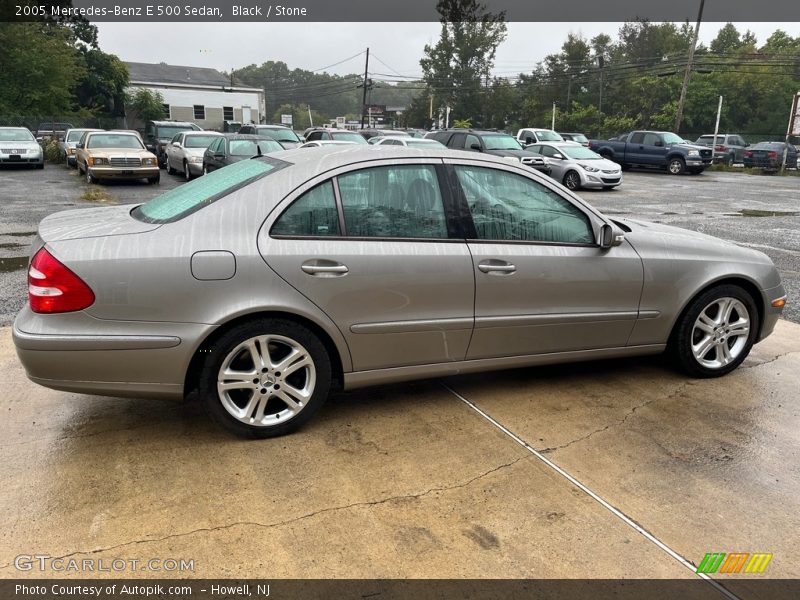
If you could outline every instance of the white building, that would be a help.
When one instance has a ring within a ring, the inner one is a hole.
[[[223,130],[224,121],[252,122],[260,123],[264,112],[264,93],[262,89],[232,84],[231,79],[215,69],[148,63],[126,62],[130,76],[129,92],[144,88],[159,92],[164,100],[164,119],[193,122],[205,129]],[[128,115],[128,127],[141,128],[145,126],[134,115]]]

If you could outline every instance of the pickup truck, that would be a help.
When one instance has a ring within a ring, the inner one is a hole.
[[[625,169],[634,166],[656,167],[665,168],[673,175],[679,175],[685,172],[699,174],[712,163],[712,148],[692,144],[674,133],[651,131],[635,131],[614,140],[589,140],[589,148],[604,157],[618,163]]]

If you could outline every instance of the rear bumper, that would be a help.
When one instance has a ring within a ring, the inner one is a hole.
[[[41,315],[33,313],[27,305],[17,316],[12,329],[12,336],[18,356],[31,381],[52,389],[89,394],[136,397],[183,398],[186,373],[195,348],[214,327],[198,324],[107,321],[96,319],[84,313],[66,313],[62,315]]]

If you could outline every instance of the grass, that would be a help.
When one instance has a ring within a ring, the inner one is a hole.
[[[740,173],[759,176],[768,175],[775,175],[780,176],[780,172],[763,171],[763,169],[753,168],[746,168],[726,165],[720,163],[716,163],[706,169],[707,171],[716,172],[723,172]],[[784,173],[784,176],[800,176],[800,172],[796,169],[791,169],[787,168]]]
[[[116,203],[116,199],[104,190],[96,187],[89,188],[81,195],[80,199],[87,201],[103,203]]]

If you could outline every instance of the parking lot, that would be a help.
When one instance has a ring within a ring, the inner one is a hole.
[[[800,578],[800,542],[800,413],[796,395],[800,382],[800,240],[800,178],[709,172],[696,177],[674,177],[654,172],[629,172],[620,190],[579,194],[607,214],[663,222],[725,238],[766,252],[780,269],[790,301],[775,334],[757,346],[743,366],[720,380],[690,380],[663,364],[661,357],[525,369],[368,389],[335,395],[312,422],[296,435],[259,442],[240,441],[214,428],[197,404],[103,398],[50,391],[28,382],[16,358],[8,325],[24,302],[27,249],[42,216],[67,208],[141,202],[182,182],[163,173],[160,186],[118,184],[89,186],[64,167],[48,165],[44,171],[1,171],[3,209],[0,218],[0,371],[4,391],[0,407],[5,418],[2,462],[0,574],[4,577],[82,575],[75,573],[16,569],[15,556],[42,553],[53,557],[194,560],[192,572],[137,571],[134,576],[334,578],[690,578],[707,552],[766,552],[774,555],[764,575],[715,576],[732,594],[756,598],[747,578]],[[708,597],[724,597],[709,586]]]

